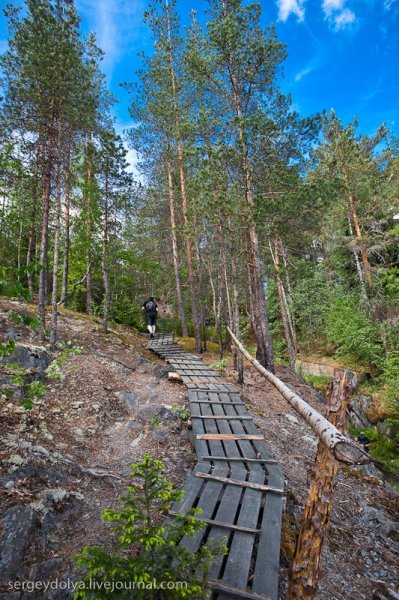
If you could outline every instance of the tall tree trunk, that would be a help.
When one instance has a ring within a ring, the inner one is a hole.
[[[53,269],[52,294],[52,311],[51,322],[52,320],[50,339],[51,348],[54,350],[57,339],[58,313],[57,297],[58,285],[59,254],[60,246],[61,212],[62,207],[61,202],[62,170],[62,127],[63,123],[62,114],[62,103],[60,103],[58,119],[57,146],[56,164],[57,166],[56,197],[55,233],[54,244]]]
[[[177,306],[179,319],[181,324],[182,332],[183,337],[187,337],[188,333],[186,321],[183,304],[179,263],[179,257],[177,239],[177,231],[175,215],[174,192],[173,186],[172,167],[170,159],[170,154],[169,143],[168,147],[166,159],[167,178],[168,184],[169,207],[171,230],[172,250],[174,270]]]
[[[240,315],[239,296],[238,273],[238,264],[236,250],[233,237],[230,216],[228,219],[228,227],[230,235],[230,252],[231,268],[233,284],[234,312],[234,319],[233,330],[239,342],[242,341],[240,326]],[[234,344],[235,361],[235,365],[238,372],[238,382],[241,386],[244,382],[244,373],[243,356],[236,346]]]
[[[33,283],[33,275],[30,268],[35,252],[36,242],[36,217],[39,188],[38,190],[39,183],[38,171],[42,158],[42,135],[39,135],[39,140],[37,154],[34,171],[33,193],[30,228],[28,240],[27,256],[26,257],[27,275],[28,287],[30,296],[33,297],[34,290]]]
[[[280,237],[280,241],[279,245],[284,266],[287,294],[285,293],[285,289],[283,284],[283,295],[286,307],[287,307],[288,322],[290,328],[291,336],[295,350],[295,353],[297,353],[299,348],[297,340],[296,330],[293,313],[292,304],[292,291],[288,268],[287,254],[287,250],[283,242]]]
[[[351,191],[349,179],[347,172],[343,168],[343,175],[347,190],[347,200],[350,213],[353,223],[362,261],[367,283],[370,288],[373,284],[372,280],[371,267],[368,259],[366,247],[362,232],[355,199]]]
[[[355,261],[356,269],[359,280],[361,293],[361,297],[363,302],[367,302],[367,292],[365,283],[364,279],[364,275],[361,264],[359,258],[359,252],[358,248],[353,248],[353,252]],[[352,223],[350,217],[348,217],[349,234],[353,237],[353,230]]]
[[[254,216],[251,214],[249,226],[249,234],[252,262],[251,266],[255,305],[255,320],[253,326],[257,343],[257,356],[260,363],[270,371],[274,373],[274,361],[272,341],[269,325],[266,301],[263,284],[262,271],[262,265],[260,253],[259,242]],[[255,205],[253,194],[252,176],[248,159],[248,149],[242,122],[243,116],[237,82],[231,58],[229,58],[229,73],[233,92],[235,108],[239,123],[238,129],[241,147],[242,159],[242,165],[244,177],[245,196],[246,202],[252,213],[254,209]]]
[[[68,295],[69,260],[70,244],[70,197],[72,180],[71,167],[71,157],[72,135],[72,128],[70,125],[67,132],[66,149],[66,157],[65,159],[66,163],[65,170],[66,168],[65,183],[65,203],[64,226],[64,250],[63,261],[62,284],[61,299],[62,297],[62,305],[65,309],[66,303],[66,299]]]
[[[104,290],[103,326],[104,333],[108,333],[108,318],[110,306],[110,287],[107,260],[108,232],[108,220],[109,206],[108,202],[109,188],[109,171],[108,158],[106,162],[105,183],[105,194],[104,217],[103,237],[102,248],[102,267]]]
[[[42,335],[43,340],[45,336],[46,318],[47,284],[47,276],[49,227],[50,196],[51,190],[52,155],[54,132],[54,124],[55,102],[54,94],[50,100],[50,107],[46,130],[46,139],[42,142],[44,143],[43,158],[41,167],[42,173],[42,219],[41,232],[40,263],[41,267],[39,277],[38,309],[39,315],[43,328]]]
[[[190,225],[188,217],[188,202],[184,164],[183,142],[181,137],[180,128],[180,120],[177,96],[176,80],[173,51],[169,7],[166,3],[166,9],[169,47],[168,49],[171,81],[174,111],[174,117],[177,140],[177,146],[178,162],[180,181],[183,219],[185,230],[186,251],[190,294],[191,300],[191,308],[196,344],[196,352],[202,352],[200,318],[197,308],[195,282],[193,264],[192,239],[190,231]]]
[[[332,505],[334,479],[338,471],[339,463],[330,449],[320,440],[318,447],[311,482],[305,507],[300,531],[297,541],[291,573],[291,578],[287,600],[313,600],[317,590],[319,565],[323,541],[329,522]],[[346,432],[347,408],[352,389],[352,373],[336,369],[328,391],[328,420],[342,432]]]
[[[274,254],[271,245],[270,247],[274,265],[278,294],[281,317],[282,317],[285,338],[287,346],[289,361],[291,369],[295,371],[295,364],[296,352],[293,340],[291,336],[291,330],[289,322],[289,314],[285,296],[283,284],[281,279],[280,268],[279,245],[279,239],[276,235],[274,245]]]
[[[92,133],[90,132],[88,137],[87,156],[87,169],[86,178],[87,182],[86,213],[86,229],[87,239],[86,262],[87,267],[86,290],[86,312],[89,314],[93,314],[93,304],[92,271],[92,252],[91,248],[92,230],[92,182],[93,174],[92,153],[93,149],[92,144]]]

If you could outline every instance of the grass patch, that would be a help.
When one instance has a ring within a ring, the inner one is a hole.
[[[331,380],[331,377],[327,375],[320,375],[304,374],[303,379],[309,384],[321,393],[325,394],[327,390],[328,385]]]
[[[398,476],[399,474],[399,421],[391,421],[392,425],[392,436],[380,434],[376,429],[366,428],[361,429],[349,428],[351,434],[356,437],[362,432],[369,440],[370,442],[369,454],[372,459],[381,464],[384,470],[393,475]]]

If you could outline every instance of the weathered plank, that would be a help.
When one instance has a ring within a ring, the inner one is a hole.
[[[280,488],[276,488],[268,485],[264,485],[250,482],[217,476],[212,474],[204,473],[197,471],[195,474],[196,477],[200,477],[212,481],[218,481],[225,484],[248,488],[256,490],[284,495],[286,490]]]
[[[261,435],[237,434],[223,434],[214,433],[210,434],[204,434],[196,435],[197,439],[214,440],[262,440],[265,438]]]

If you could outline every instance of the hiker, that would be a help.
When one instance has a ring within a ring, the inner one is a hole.
[[[150,297],[143,303],[142,310],[144,314],[147,322],[147,328],[150,334],[150,339],[154,338],[156,328],[156,324],[158,309],[158,307],[155,301],[154,297]]]

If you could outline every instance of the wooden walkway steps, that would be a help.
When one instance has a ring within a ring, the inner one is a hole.
[[[277,599],[281,526],[284,497],[284,480],[283,475],[263,436],[256,427],[240,396],[238,388],[226,382],[214,370],[203,364],[200,358],[179,348],[174,342],[172,335],[159,333],[147,346],[159,356],[165,359],[180,376],[188,389],[195,449],[198,463],[184,486],[185,498],[172,510],[184,512],[193,507],[201,508],[203,512],[198,517],[208,525],[198,538],[183,539],[181,543],[194,552],[210,538],[216,539],[227,538],[228,554],[213,564],[210,576],[212,584],[212,600],[251,599]]]

